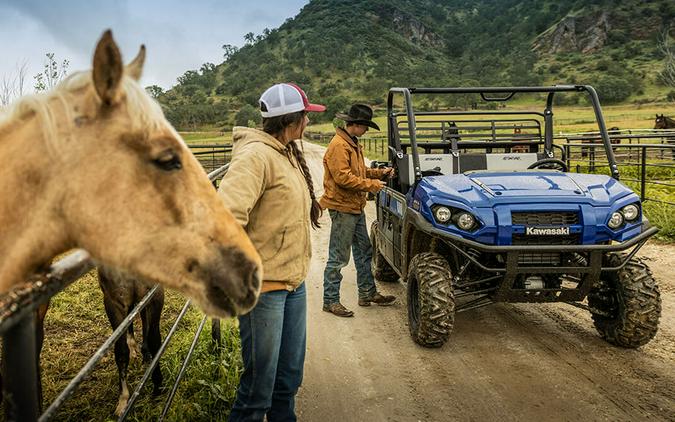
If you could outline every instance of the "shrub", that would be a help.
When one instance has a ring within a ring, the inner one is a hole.
[[[249,121],[253,121],[255,123],[260,123],[261,119],[260,112],[256,108],[249,104],[244,104],[240,109],[235,116],[235,124],[239,126],[249,126]]]
[[[604,75],[599,78],[593,84],[598,94],[600,101],[607,104],[620,102],[628,98],[633,92],[633,88],[629,82],[625,79],[608,75]]]

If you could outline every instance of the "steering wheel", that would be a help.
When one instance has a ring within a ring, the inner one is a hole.
[[[422,176],[426,177],[427,176],[442,176],[443,174],[442,172],[432,169],[428,170],[425,170],[421,171]]]
[[[431,169],[428,169],[421,171],[422,176],[426,177],[427,176],[440,176],[444,174],[441,172],[441,168],[437,166]]]
[[[538,160],[530,165],[527,169],[537,169],[537,168],[558,170],[563,172],[567,172],[567,166],[565,162],[559,159],[553,158],[547,158]]]

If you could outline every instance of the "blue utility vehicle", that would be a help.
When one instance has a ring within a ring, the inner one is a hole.
[[[549,87],[391,88],[387,103],[389,165],[393,165],[398,173],[377,196],[377,219],[370,230],[373,249],[372,270],[379,281],[406,281],[409,330],[415,342],[428,347],[439,347],[447,341],[453,329],[455,314],[497,302],[562,302],[589,310],[595,326],[605,340],[619,346],[635,348],[647,343],[655,336],[661,311],[660,291],[647,265],[634,255],[657,230],[644,218],[639,197],[619,181],[619,174],[596,91],[590,86],[570,85]],[[564,147],[554,142],[554,97],[563,95],[583,95],[592,106],[605,150],[594,154],[596,169],[601,156],[607,158],[607,174],[584,174],[567,172],[575,157],[566,156]],[[480,98],[471,111],[456,108],[445,111],[415,111],[412,97],[422,96],[426,104],[453,104]],[[518,96],[542,100],[543,111],[529,111],[503,105]]]

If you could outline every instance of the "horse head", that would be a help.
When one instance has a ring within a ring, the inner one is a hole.
[[[152,283],[158,283],[181,292],[191,298],[209,315],[223,317],[245,312],[253,307],[259,294],[262,274],[260,258],[244,231],[221,201],[202,168],[179,135],[165,118],[160,107],[138,83],[145,58],[145,46],[129,65],[125,66],[111,32],[106,31],[96,46],[92,71],[72,74],[51,93],[19,103],[13,117],[33,125],[9,124],[9,139],[23,137],[23,146],[28,152],[4,160],[19,160],[25,163],[13,170],[23,175],[14,178],[30,192],[17,192],[18,200],[1,209],[0,222],[12,224],[8,216],[11,207],[17,215],[15,219],[27,219],[32,223],[24,231],[16,230],[17,242],[0,244],[0,251],[25,249],[22,253],[13,253],[14,259],[29,256],[32,261],[16,274],[8,270],[12,265],[19,266],[20,262],[0,262],[0,291],[4,291],[45,260],[73,247],[85,248],[96,261]],[[30,206],[22,210],[19,200],[31,199]],[[0,124],[0,139],[4,125]]]
[[[654,129],[671,129],[675,128],[675,119],[669,117],[664,115],[664,114],[659,115],[657,114],[656,116]]]

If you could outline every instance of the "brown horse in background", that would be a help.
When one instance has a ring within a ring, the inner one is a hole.
[[[669,117],[662,114],[660,115],[656,114],[655,123],[654,129],[671,129],[675,128],[675,119]]]
[[[190,298],[210,316],[225,317],[247,312],[255,305],[260,289],[262,275],[260,258],[247,236],[217,195],[202,168],[181,138],[164,117],[160,107],[137,82],[141,75],[145,56],[145,47],[129,65],[125,67],[111,32],[106,31],[96,46],[92,71],[74,73],[48,93],[21,98],[0,117],[0,208],[0,294],[5,293],[40,269],[46,268],[53,257],[74,248],[85,248],[97,263],[150,285],[156,283],[176,289]],[[109,279],[111,286],[126,289],[116,277]],[[45,304],[37,316],[40,324],[46,310]],[[37,337],[39,350],[43,333],[40,328]]]
[[[669,117],[662,114],[660,115],[656,114],[655,123],[654,129],[675,129],[675,119]],[[671,137],[667,137],[665,141],[669,144],[675,144],[675,138]],[[675,149],[672,149],[671,152],[672,159],[675,160]]]
[[[151,290],[153,286],[109,268],[99,266],[97,270],[100,286],[104,296],[104,307],[108,318],[114,331],[123,321],[140,300]],[[160,287],[140,313],[142,326],[142,342],[141,351],[144,362],[150,362],[159,350],[161,345],[160,320],[162,310],[164,303],[164,290]],[[115,414],[119,417],[127,405],[129,397],[129,389],[127,383],[127,373],[130,359],[130,355],[135,357],[137,348],[132,324],[129,328],[126,336],[122,336],[116,341],[114,350],[115,360],[118,372],[119,396]],[[160,395],[163,379],[160,364],[152,372],[153,390],[153,395]]]

